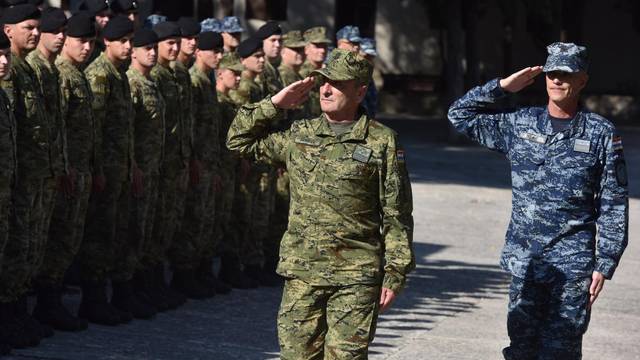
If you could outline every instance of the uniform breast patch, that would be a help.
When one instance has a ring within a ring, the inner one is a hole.
[[[301,137],[302,138],[297,138],[293,141],[297,144],[300,144],[312,146],[319,146],[320,142],[309,138]]]
[[[574,146],[573,150],[577,152],[588,153],[590,152],[590,141],[581,139],[576,139],[574,143]]]
[[[519,137],[523,139],[541,144],[545,144],[547,140],[547,136],[545,135],[535,133],[531,132],[520,132]]]
[[[372,149],[359,145],[357,145],[352,155],[352,158],[357,161],[364,163],[368,163],[372,153]]]

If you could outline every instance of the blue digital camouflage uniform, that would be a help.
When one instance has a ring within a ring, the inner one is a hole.
[[[601,272],[608,280],[612,277],[628,241],[628,198],[626,169],[621,140],[611,122],[598,115],[581,108],[566,130],[554,133],[546,107],[529,107],[510,112],[491,111],[491,107],[506,94],[496,78],[483,86],[474,88],[451,106],[448,117],[456,129],[488,148],[504,153],[510,161],[513,191],[511,219],[501,259],[501,266],[513,275],[510,293],[508,329],[512,345],[504,350],[505,359],[581,359],[581,339],[589,323],[588,292],[593,271]],[[560,65],[570,70],[577,67],[570,62],[580,61],[564,56]],[[545,67],[545,71],[555,71],[559,62],[552,59]]]

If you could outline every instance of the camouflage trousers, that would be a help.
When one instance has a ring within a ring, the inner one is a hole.
[[[143,194],[139,197],[132,196],[130,206],[128,232],[128,242],[121,248],[118,256],[116,262],[113,275],[114,279],[127,280],[131,279],[135,271],[146,268],[151,265],[148,258],[149,250],[154,239],[152,237],[153,224],[158,196],[158,190],[159,174],[148,171],[144,171],[143,188]]]
[[[86,219],[92,183],[91,172],[78,172],[74,184],[75,195],[68,198],[60,191],[56,192],[55,206],[51,218],[46,248],[42,265],[35,282],[39,286],[59,286],[63,283],[65,272],[72,264],[79,250],[83,240],[85,220]]]
[[[55,191],[55,180],[51,178],[31,177],[23,173],[16,180],[12,195],[12,206],[10,210],[9,235],[4,254],[4,258],[0,275],[0,302],[11,302],[17,300],[29,290],[31,281],[37,274],[44,257],[45,248],[47,243],[48,227],[52,211]]]
[[[374,337],[378,313],[380,290],[380,285],[360,284],[341,286],[314,286],[298,279],[286,279],[277,323],[280,351],[280,358],[284,360],[353,359],[368,359],[368,346]]]
[[[271,220],[273,215],[275,199],[275,170],[270,166],[258,164],[254,175],[255,189],[253,200],[252,218],[251,229],[252,236],[260,247],[257,250],[254,257],[249,259],[247,263],[253,265],[261,265],[267,260],[267,256],[273,256],[274,252],[272,248],[272,244],[269,241],[269,235]],[[277,254],[277,248],[275,253]]]
[[[158,196],[156,204],[155,217],[153,224],[152,239],[149,246],[146,250],[145,263],[150,266],[160,264],[167,260],[167,254],[173,243],[177,232],[180,227],[184,213],[188,182],[188,169],[184,167],[172,166],[165,166],[162,171],[159,180]]]
[[[8,238],[11,198],[12,189],[11,188],[11,178],[2,177],[0,180],[0,272],[2,271],[3,257],[5,248],[7,244]]]
[[[510,289],[509,310],[507,323],[510,345],[502,351],[506,360],[554,360],[558,359],[567,360],[576,360],[582,358],[582,338],[587,329],[590,317],[590,312],[587,308],[591,278],[568,279],[550,282],[540,282],[513,277]]]
[[[89,207],[85,224],[84,238],[78,256],[78,262],[83,280],[93,282],[103,282],[115,271],[116,257],[120,255],[120,249],[128,243],[128,232],[131,185],[126,167],[105,167],[103,171],[106,181],[105,189],[99,193],[92,193],[89,202]]]
[[[203,170],[200,176],[199,184],[190,186],[186,196],[185,209],[180,228],[175,237],[175,239],[169,252],[169,258],[174,269],[193,269],[199,265],[206,240],[211,244],[211,239],[205,239],[205,227],[213,227],[213,221],[215,209],[215,195],[212,188],[212,182],[213,174],[208,170]]]
[[[238,246],[238,241],[235,232],[235,221],[237,220],[232,218],[236,188],[236,171],[235,167],[230,167],[224,166],[220,173],[222,181],[222,192],[217,194],[215,202],[214,234],[215,242],[215,251],[218,253],[231,253],[238,254],[240,250]]]

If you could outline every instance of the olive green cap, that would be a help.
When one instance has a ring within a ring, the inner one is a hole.
[[[283,46],[289,48],[298,48],[305,47],[306,43],[301,32],[298,30],[292,30],[283,35],[282,39],[283,41]]]
[[[365,85],[369,83],[371,79],[373,71],[373,67],[372,64],[359,54],[347,50],[339,49],[334,49],[329,55],[326,67],[313,71],[312,73],[321,75],[331,80],[337,81],[356,80]]]
[[[218,65],[218,70],[227,69],[234,71],[238,71],[240,72],[245,69],[241,62],[240,58],[236,52],[229,52],[224,54]]]
[[[332,41],[327,38],[326,33],[327,31],[325,27],[321,26],[316,26],[318,27],[313,27],[309,29],[304,32],[304,40],[308,43],[321,43],[330,44]]]

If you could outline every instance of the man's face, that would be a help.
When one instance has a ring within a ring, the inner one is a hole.
[[[208,50],[197,50],[196,55],[205,65],[211,69],[216,69],[225,51],[221,48],[220,49]]]
[[[234,90],[238,88],[241,78],[241,72],[228,69],[221,69],[219,77],[221,82],[226,88]]]
[[[121,38],[111,41],[105,39],[106,51],[112,57],[117,59],[121,61],[126,61],[130,58],[132,49],[131,41],[133,34],[129,34]]]
[[[176,37],[177,38],[169,38],[159,42],[158,45],[158,54],[159,58],[166,59],[164,60],[172,61],[176,60],[180,50],[180,39]]]
[[[339,113],[345,111],[355,111],[364,97],[367,87],[360,84],[355,80],[337,81],[323,78],[324,82],[320,88],[320,103],[322,111],[328,114]]]
[[[157,44],[150,44],[150,45],[139,47],[134,48],[132,54],[132,61],[139,63],[142,67],[149,68],[149,69],[156,65],[157,61],[157,56],[158,52],[157,48]]]
[[[49,52],[57,54],[61,51],[62,47],[64,44],[66,37],[64,30],[64,28],[60,28],[54,33],[42,33],[40,39],[40,44],[46,48]]]
[[[360,48],[359,43],[355,43],[345,39],[341,39],[338,41],[337,48],[342,49],[358,53]]]
[[[263,40],[263,48],[265,55],[268,59],[275,59],[279,57],[282,47],[282,35],[273,35]]]
[[[4,49],[0,49],[0,79],[4,79],[9,73],[11,64],[11,53],[10,48],[6,48]]]
[[[242,59],[242,63],[245,67],[248,70],[258,74],[263,72],[264,68],[265,59],[264,52],[259,50],[250,56],[246,58]]]
[[[304,51],[304,47],[296,48],[292,48],[284,47],[281,54],[283,63],[289,66],[299,66],[303,64],[305,59]]]
[[[95,15],[95,23],[97,27],[98,31],[102,30],[107,24],[110,19],[110,15],[111,15],[109,10],[105,10],[100,12]]]
[[[6,34],[9,38],[13,46],[23,50],[32,50],[36,48],[40,37],[40,33],[38,28],[39,24],[39,20],[32,20],[27,20],[17,24],[5,25],[4,29]]]
[[[550,71],[552,72],[547,72],[545,77],[547,92],[550,100],[556,103],[562,103],[568,101],[574,102],[578,99],[580,92],[585,86],[589,76],[584,72],[571,73],[560,71]]]
[[[305,47],[305,52],[307,60],[313,63],[318,64],[323,63],[326,57],[327,51],[327,44],[321,43],[308,43]]]
[[[63,51],[70,59],[79,64],[81,64],[85,62],[93,50],[95,42],[95,37],[83,38],[67,37],[63,47]]]
[[[193,36],[189,36],[191,37],[182,37],[180,43],[180,52],[188,56],[193,56],[197,47],[197,37]]]
[[[221,34],[222,36],[225,48],[227,48],[234,49],[238,47],[240,42],[241,37],[241,33],[240,32],[234,33],[228,33],[224,32]]]

